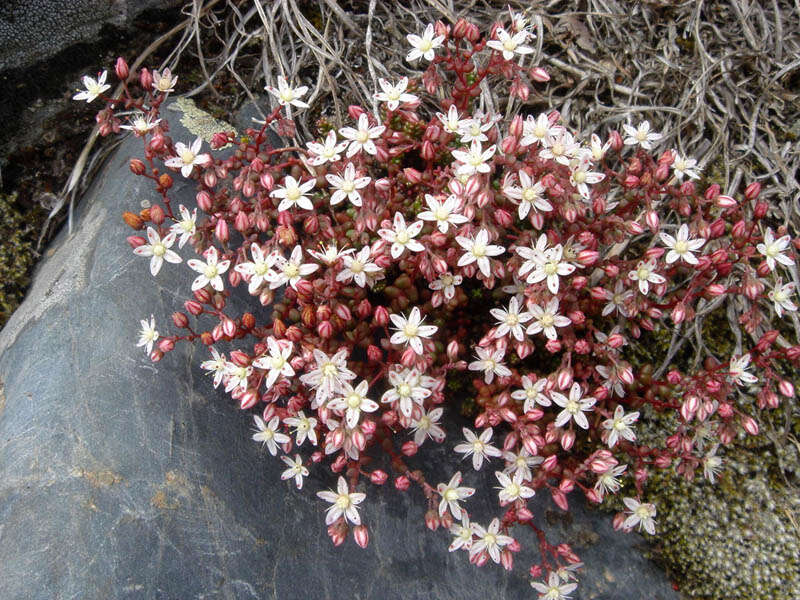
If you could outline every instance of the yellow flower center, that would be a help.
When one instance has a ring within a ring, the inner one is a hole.
[[[522,193],[522,196],[525,201],[530,202],[534,201],[536,199],[537,195],[533,188],[525,188]]]
[[[286,198],[291,201],[297,201],[301,197],[301,193],[299,187],[293,187],[291,188],[287,188],[286,193]]]
[[[218,270],[216,265],[207,265],[204,269],[204,276],[209,280],[211,280],[218,276]]]
[[[350,271],[355,274],[358,273],[362,272],[364,266],[361,262],[357,260],[353,260],[350,266]]]
[[[296,278],[299,274],[299,270],[298,266],[293,263],[288,263],[284,268],[284,274],[289,278]]]
[[[368,131],[363,130],[359,130],[355,139],[359,142],[363,144],[369,140],[369,135]]]
[[[265,275],[269,269],[267,263],[263,262],[257,262],[254,267],[254,271],[256,275],[261,276]]]
[[[327,362],[322,366],[321,371],[325,377],[332,377],[336,375],[338,371],[337,366],[331,362]]]
[[[574,173],[573,174],[573,178],[576,183],[581,184],[579,183],[584,183],[586,180],[586,174],[583,170],[579,170]]]
[[[341,187],[341,190],[348,194],[353,192],[355,189],[355,183],[351,181],[344,181]]]
[[[406,244],[410,239],[410,237],[407,231],[402,231],[397,233],[396,237],[396,241],[401,244]]]
[[[418,327],[409,323],[404,326],[403,331],[404,335],[408,338],[412,338],[417,336],[418,331]]]
[[[152,251],[153,255],[160,257],[166,253],[167,249],[163,243],[158,242],[152,245]]]
[[[281,355],[272,357],[271,362],[272,369],[279,370],[283,368],[286,362],[286,360]]]
[[[348,396],[346,401],[348,406],[351,408],[358,408],[361,404],[361,397],[355,393]]]
[[[337,497],[336,504],[337,507],[343,510],[345,510],[350,507],[351,501],[348,494],[342,494]]]
[[[557,274],[557,270],[558,266],[555,261],[548,261],[543,267],[545,274],[549,276]]]
[[[398,394],[402,397],[407,397],[410,395],[411,391],[411,387],[406,383],[402,383],[397,389]]]
[[[444,499],[449,502],[458,500],[458,494],[455,489],[451,488],[448,488],[444,493]]]
[[[688,242],[683,240],[679,240],[675,242],[674,251],[679,254],[685,254],[688,250]]]
[[[503,42],[503,46],[504,50],[513,52],[516,48],[517,46],[516,42],[512,41],[514,40],[510,38]]]
[[[475,244],[472,249],[473,256],[480,258],[485,256],[486,252],[486,247],[482,244]]]
[[[539,320],[540,324],[544,327],[552,327],[554,323],[554,316],[548,313],[546,313],[541,316]]]
[[[180,156],[181,160],[184,164],[189,165],[193,164],[195,158],[195,154],[189,149],[186,149],[181,152]]]
[[[440,205],[435,211],[434,215],[436,219],[441,221],[445,221],[449,218],[450,214],[449,210]]]

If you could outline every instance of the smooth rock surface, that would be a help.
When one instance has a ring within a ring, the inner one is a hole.
[[[61,0],[4,0],[0,5],[0,71],[11,68],[23,68],[48,58],[73,44],[93,40],[105,24],[124,28],[137,16],[147,9],[163,9],[177,5],[176,0]]]
[[[250,440],[252,418],[210,383],[198,366],[206,351],[182,346],[154,365],[136,343],[140,319],[153,314],[164,332],[171,314],[189,294],[192,272],[184,265],[165,264],[157,279],[149,276],[148,260],[135,256],[124,241],[129,232],[119,214],[155,197],[144,179],[131,176],[126,161],[140,150],[140,140],[131,137],[115,152],[80,205],[75,234],[60,236],[39,269],[28,298],[0,334],[0,596],[3,600],[130,599],[319,599],[338,598],[423,599],[434,598],[487,599],[536,598],[525,577],[532,546],[517,556],[517,569],[509,574],[491,563],[479,570],[468,563],[466,552],[447,553],[451,535],[423,528],[424,501],[418,489],[401,495],[390,486],[368,487],[362,517],[370,527],[371,543],[364,551],[350,540],[334,549],[323,526],[325,504],[314,493],[335,486],[335,480],[321,467],[313,468],[302,492],[278,478],[285,465]],[[569,517],[541,493],[530,503],[538,524],[552,533],[551,541],[572,543],[586,563],[574,600],[676,600],[665,574],[640,554],[641,537],[612,532],[608,515],[583,510],[577,497]],[[497,511],[492,464],[476,474],[450,451],[459,434],[455,432],[441,448],[426,444],[411,463],[432,474],[431,482],[445,481],[458,468],[464,472],[465,484],[484,489],[467,506],[482,524]],[[175,201],[193,202],[193,185],[176,176]],[[168,111],[176,141],[194,139]],[[240,309],[248,299],[245,293],[233,301]]]

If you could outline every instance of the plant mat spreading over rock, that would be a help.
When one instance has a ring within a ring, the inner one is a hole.
[[[762,181],[775,226],[785,225],[796,234],[800,220],[800,187],[798,183],[800,120],[800,5],[788,0],[690,0],[685,2],[608,0],[516,2],[410,0],[406,2],[277,0],[270,2],[235,0],[197,0],[184,10],[184,19],[156,42],[172,46],[161,65],[180,71],[179,90],[218,118],[227,118],[247,98],[268,109],[261,93],[265,84],[275,85],[278,75],[309,86],[310,110],[295,115],[299,140],[311,140],[326,126],[343,124],[350,103],[374,108],[372,96],[379,78],[418,77],[420,72],[404,61],[407,34],[420,32],[427,23],[440,19],[452,23],[461,15],[486,27],[508,8],[526,15],[534,23],[537,36],[533,61],[549,69],[554,81],[540,95],[532,94],[524,105],[498,106],[492,90],[484,89],[480,101],[484,110],[508,113],[517,110],[534,114],[551,108],[559,110],[567,126],[584,132],[619,129],[623,123],[648,120],[665,135],[664,146],[697,158],[704,170],[704,183],[719,182],[726,194],[739,195],[747,182]],[[730,326],[730,337],[738,347],[744,334],[722,305],[712,305],[692,323],[671,333],[664,363],[655,366],[660,373],[674,360],[698,360],[718,350],[703,339],[704,318],[714,316]],[[61,205],[72,201],[89,180],[91,168],[105,154],[86,150],[58,198]],[[797,415],[790,411],[783,426],[786,439]],[[138,59],[153,64],[150,47]],[[789,325],[800,335],[800,324],[794,314]]]

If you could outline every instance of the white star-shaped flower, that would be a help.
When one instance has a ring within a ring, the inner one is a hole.
[[[458,200],[456,196],[450,195],[445,201],[440,201],[436,197],[429,194],[425,194],[425,199],[429,209],[418,214],[417,217],[422,220],[435,222],[440,232],[447,233],[450,225],[456,226],[470,221],[467,217],[458,213]]]
[[[629,529],[639,525],[639,530],[643,529],[651,535],[655,535],[655,523],[654,518],[656,515],[656,507],[650,503],[642,503],[632,498],[627,497],[622,500],[631,513],[622,524],[623,528]]]
[[[288,456],[282,456],[281,460],[289,467],[281,473],[281,480],[286,480],[294,478],[297,489],[302,489],[303,483],[303,478],[308,476],[309,472],[308,468],[304,466],[300,455],[296,454],[294,459],[292,459]]]
[[[152,72],[153,79],[152,86],[155,91],[166,94],[174,91],[178,78],[177,76],[173,76],[170,69],[166,67],[163,72],[155,71]]]
[[[365,246],[355,255],[347,255],[343,256],[343,269],[336,275],[336,280],[346,282],[352,279],[358,286],[363,287],[367,285],[369,277],[382,271],[381,267],[370,261],[371,250],[369,246]]]
[[[82,80],[85,90],[80,91],[73,96],[73,100],[84,100],[89,103],[96,99],[100,95],[111,87],[110,85],[105,83],[107,76],[107,71],[105,70],[98,76],[97,80],[88,76],[84,76]]]
[[[145,350],[148,355],[152,352],[153,344],[159,339],[159,333],[155,328],[154,317],[151,313],[150,321],[144,320],[140,320],[141,328],[139,334],[139,339],[137,343],[137,347],[145,346]]]
[[[361,522],[357,507],[366,497],[365,493],[350,492],[345,477],[339,476],[337,487],[337,492],[329,491],[322,491],[317,493],[318,497],[332,504],[327,510],[325,521],[326,525],[330,525],[337,521],[339,518],[343,517],[355,525],[360,525]]]
[[[251,295],[257,295],[261,286],[265,283],[269,282],[276,276],[272,269],[279,256],[277,252],[266,254],[258,244],[254,243],[250,246],[252,258],[252,262],[243,262],[235,266],[233,269],[249,280],[248,291]]]
[[[649,292],[649,284],[663,284],[666,280],[663,276],[655,273],[656,265],[656,260],[652,259],[646,262],[642,261],[639,262],[636,269],[629,272],[628,276],[630,280],[638,282],[639,291],[645,295]]]
[[[256,368],[268,370],[265,386],[268,391],[271,388],[277,379],[282,375],[286,378],[294,376],[295,372],[289,361],[293,348],[293,343],[288,340],[277,340],[270,335],[267,340],[269,354],[256,359],[251,363]]]
[[[697,166],[697,160],[693,158],[685,157],[679,154],[676,149],[672,151],[674,158],[672,165],[674,175],[679,181],[683,179],[684,175],[692,179],[699,179],[700,175],[700,170]]]
[[[258,431],[251,437],[255,441],[262,442],[268,449],[271,455],[275,456],[278,448],[276,444],[283,444],[290,441],[289,436],[278,431],[280,420],[279,416],[275,416],[267,423],[257,415],[254,415],[254,420]]]
[[[316,180],[312,178],[301,184],[291,175],[287,175],[284,181],[284,185],[278,187],[270,193],[270,196],[281,199],[278,208],[279,212],[288,210],[294,206],[307,210],[313,210],[313,205],[310,199],[305,195],[315,187]]]
[[[523,124],[523,134],[520,140],[520,146],[526,147],[535,143],[539,143],[541,147],[546,147],[549,143],[550,139],[564,128],[560,126],[552,125],[546,113],[541,113],[535,118],[531,115],[528,116]]]
[[[479,525],[474,523],[471,525],[473,532],[477,538],[473,543],[469,551],[470,557],[474,557],[484,551],[488,553],[492,560],[496,563],[500,563],[500,549],[505,546],[514,542],[512,537],[499,533],[500,523],[499,518],[494,518],[486,529]]]
[[[491,40],[486,43],[488,47],[501,52],[505,60],[512,60],[515,54],[524,55],[535,52],[533,48],[524,45],[527,41],[530,34],[527,30],[518,31],[512,36],[502,28],[498,28],[496,32],[497,40]]]
[[[522,481],[530,481],[532,477],[531,467],[541,464],[545,459],[540,456],[532,456],[524,446],[518,453],[507,451],[503,453],[503,457],[506,462],[505,473],[515,475],[519,473]]]
[[[458,150],[452,150],[451,153],[454,159],[461,163],[455,170],[457,174],[468,176],[477,173],[489,173],[491,169],[488,163],[495,154],[496,148],[495,144],[484,150],[483,149],[480,141],[473,140],[468,151]]]
[[[176,235],[180,235],[180,239],[178,241],[178,247],[182,249],[185,244],[196,232],[197,207],[190,214],[189,210],[182,204],[179,207],[179,211],[181,215],[181,220],[173,224],[170,228],[170,232],[174,232]]]
[[[350,384],[346,382],[342,384],[342,396],[334,398],[327,403],[327,407],[335,411],[343,411],[345,414],[345,421],[348,428],[353,429],[357,426],[361,412],[375,412],[378,408],[378,404],[366,396],[368,389],[368,382],[364,379],[355,388]]]
[[[520,266],[519,277],[523,276],[530,271],[526,280],[529,285],[545,280],[549,291],[553,294],[557,294],[560,286],[559,277],[567,276],[574,272],[576,268],[572,263],[563,260],[564,248],[560,243],[551,248],[547,248],[547,236],[543,233],[539,238],[535,247],[518,247],[515,252],[527,260]]]
[[[374,155],[378,152],[373,140],[380,137],[385,130],[385,126],[381,125],[370,127],[369,123],[369,119],[366,113],[362,113],[359,117],[357,125],[357,129],[350,127],[344,127],[339,130],[340,135],[350,141],[346,156],[351,157],[363,149],[367,154]]]
[[[181,257],[169,248],[175,243],[176,234],[171,232],[161,239],[157,231],[148,225],[147,232],[147,238],[150,243],[141,245],[133,250],[134,254],[139,256],[150,257],[150,271],[153,276],[157,275],[165,261],[172,263],[178,263],[182,262]]]
[[[598,183],[605,178],[605,174],[597,172],[590,171],[591,163],[583,159],[577,159],[572,161],[571,166],[570,183],[576,187],[582,198],[590,200],[590,191],[588,186]]]
[[[318,443],[316,433],[317,418],[311,417],[306,417],[303,411],[299,411],[295,416],[285,418],[284,421],[285,424],[295,428],[295,441],[298,446],[302,445],[307,438],[315,447]]]
[[[330,130],[323,143],[313,142],[308,142],[307,146],[313,157],[308,159],[308,163],[313,166],[319,166],[328,162],[334,163],[341,159],[340,153],[345,150],[349,143],[347,140],[337,143],[337,138],[336,131]]]
[[[406,60],[410,62],[423,58],[427,61],[432,61],[435,55],[434,50],[442,46],[444,39],[443,35],[436,36],[433,24],[428,23],[421,37],[415,34],[411,34],[407,35],[407,39],[412,48],[406,56]]]
[[[475,350],[477,355],[478,360],[471,362],[468,366],[469,370],[480,371],[484,371],[484,381],[488,384],[492,383],[495,376],[502,377],[507,377],[511,375],[511,371],[502,363],[504,356],[504,351],[501,349],[491,349],[478,346]]]
[[[650,125],[649,121],[645,120],[636,127],[627,124],[623,124],[623,130],[627,136],[623,141],[625,145],[639,145],[646,150],[651,150],[654,143],[662,138],[662,133],[650,132]]]
[[[510,199],[515,201],[519,204],[518,209],[518,215],[520,220],[525,219],[531,210],[538,211],[548,212],[553,210],[552,205],[544,198],[545,188],[540,182],[534,182],[530,176],[523,170],[519,170],[518,175],[520,186],[518,187],[510,184],[510,178],[506,178],[506,184],[503,189],[503,193]]]
[[[342,392],[344,382],[355,379],[356,375],[348,369],[346,361],[348,351],[345,347],[337,351],[332,357],[320,350],[315,348],[312,353],[317,366],[300,377],[302,383],[316,390],[315,399],[311,406],[313,410],[331,398],[334,393]]]
[[[510,333],[513,337],[519,341],[523,341],[523,324],[533,318],[533,314],[526,312],[520,313],[518,300],[513,296],[510,301],[507,309],[499,308],[490,309],[490,314],[498,320],[494,338],[500,338]]]
[[[543,148],[538,151],[539,158],[553,160],[568,167],[581,150],[579,143],[575,141],[574,136],[561,126],[560,128],[552,128],[551,132],[548,136]]]
[[[332,195],[330,199],[330,204],[334,205],[338,204],[346,198],[355,206],[359,207],[362,206],[362,199],[359,190],[364,188],[370,183],[371,178],[366,176],[358,178],[354,165],[348,162],[341,176],[334,174],[327,174],[326,179],[332,188],[336,190]]]
[[[571,318],[558,314],[559,300],[556,296],[549,300],[547,305],[543,308],[537,304],[532,304],[529,306],[533,321],[527,328],[526,333],[532,335],[543,332],[548,339],[553,340],[557,339],[556,327],[564,327],[571,324]]]
[[[216,389],[224,377],[227,367],[227,361],[224,354],[220,354],[213,346],[209,348],[213,358],[212,360],[207,360],[201,363],[201,368],[214,374],[213,384]]]
[[[544,392],[547,382],[546,378],[535,379],[535,376],[524,375],[521,380],[522,388],[511,393],[511,397],[516,400],[524,401],[523,411],[527,413],[535,408],[536,405],[547,406],[551,406],[551,401]]]
[[[375,100],[386,103],[389,111],[393,111],[397,109],[401,103],[410,103],[418,101],[418,97],[412,94],[406,92],[408,84],[408,77],[403,77],[398,83],[393,85],[388,81],[379,77],[379,84],[382,90],[374,94]]]
[[[422,414],[418,419],[412,423],[412,430],[414,433],[414,441],[417,446],[421,446],[427,438],[433,439],[436,443],[440,443],[444,441],[446,435],[443,429],[439,425],[439,421],[443,413],[443,409],[439,407]]]
[[[320,250],[318,251],[308,249],[308,253],[315,258],[328,266],[333,266],[338,260],[351,253],[355,252],[355,249],[349,248],[339,250],[335,242],[332,243],[326,246],[320,242]]]
[[[563,409],[557,416],[554,424],[557,427],[562,427],[568,423],[572,418],[579,427],[587,430],[589,426],[588,420],[584,412],[592,411],[592,408],[596,402],[595,397],[586,397],[582,398],[582,390],[579,382],[574,382],[567,397],[560,393],[552,390],[550,394],[552,401]]]
[[[212,246],[203,254],[207,262],[196,259],[191,259],[187,261],[187,265],[193,270],[199,273],[192,284],[192,292],[209,285],[217,291],[223,291],[224,285],[221,275],[227,271],[230,265],[230,260],[225,260],[218,263],[218,254],[216,248]]]
[[[604,421],[602,425],[604,429],[609,431],[607,442],[609,448],[613,448],[620,437],[629,441],[635,441],[636,436],[631,426],[638,418],[640,413],[636,411],[625,414],[621,405],[617,405],[613,417]]]
[[[271,271],[272,275],[267,275],[271,278],[270,285],[270,289],[276,289],[281,286],[287,284],[296,290],[296,284],[304,277],[318,270],[320,265],[311,263],[302,263],[302,247],[296,244],[288,260],[281,255],[277,255],[275,261],[275,271]]]
[[[531,488],[524,485],[522,472],[518,470],[514,473],[513,478],[508,476],[506,473],[496,470],[495,475],[500,484],[498,496],[499,496],[500,505],[504,506],[519,499],[527,499],[533,496],[536,492]]]
[[[472,544],[473,538],[473,533],[468,516],[466,512],[462,512],[461,523],[453,523],[448,531],[456,537],[451,543],[448,549],[450,553],[459,549],[469,550]]]
[[[479,471],[483,463],[484,458],[489,457],[500,457],[503,453],[489,443],[492,437],[493,429],[489,427],[483,431],[479,437],[475,435],[472,431],[465,427],[462,430],[466,441],[455,446],[454,451],[458,453],[463,453],[465,458],[472,455],[473,469]]]
[[[137,136],[143,136],[157,126],[161,119],[157,119],[156,121],[151,121],[149,116],[146,116],[140,112],[135,114],[131,117],[129,125],[120,125],[120,129],[124,129],[132,131]]]
[[[426,325],[422,325],[423,320],[419,308],[415,306],[411,311],[408,318],[398,314],[393,314],[389,316],[397,330],[390,338],[391,344],[403,344],[410,345],[417,355],[423,355],[422,338],[429,338],[438,330],[438,326]]]
[[[393,223],[393,229],[379,229],[378,234],[385,240],[391,244],[390,250],[392,258],[397,259],[401,256],[406,248],[411,251],[416,252],[420,252],[424,250],[424,246],[419,242],[414,239],[421,231],[424,224],[422,221],[417,221],[407,226],[403,215],[399,212],[395,212]]]
[[[452,300],[455,294],[455,286],[460,285],[464,278],[460,275],[454,275],[448,272],[441,275],[435,280],[429,283],[429,289],[436,291],[442,291],[444,298],[448,301]]]
[[[531,586],[540,594],[538,600],[569,600],[568,594],[577,588],[577,583],[562,583],[558,575],[555,571],[551,571],[548,580],[547,584],[535,582],[531,582]]]
[[[449,108],[447,114],[437,112],[437,117],[442,124],[443,128],[446,132],[454,135],[459,133],[467,121],[472,120],[468,118],[461,119],[456,106],[453,103]]]
[[[669,251],[666,256],[666,260],[667,264],[671,264],[679,260],[679,259],[689,264],[694,265],[698,264],[698,260],[693,253],[702,247],[706,241],[704,238],[693,239],[689,239],[689,230],[688,225],[682,224],[679,228],[676,238],[663,232],[659,233],[660,238]]]
[[[469,238],[462,236],[456,237],[456,242],[466,251],[459,259],[457,266],[465,266],[470,264],[476,262],[481,273],[486,277],[490,277],[491,273],[489,257],[501,255],[505,251],[504,247],[497,245],[489,245],[489,234],[487,230],[481,229],[474,238]]]
[[[783,316],[783,310],[792,312],[797,311],[798,307],[790,299],[794,292],[795,285],[792,281],[783,285],[782,278],[778,277],[772,290],[768,291],[768,297],[774,304],[774,308],[779,318]]]
[[[295,88],[290,87],[285,77],[279,75],[278,80],[278,89],[268,85],[264,89],[277,97],[279,105],[284,106],[295,106],[301,108],[308,108],[309,104],[299,99],[310,89],[306,86],[302,86]]]
[[[182,176],[187,178],[191,175],[195,165],[203,167],[212,162],[211,156],[207,153],[200,154],[202,143],[202,137],[197,137],[190,147],[180,142],[175,143],[175,149],[177,156],[167,159],[164,163],[167,167],[180,169]]]
[[[388,379],[391,387],[382,395],[381,402],[390,404],[403,415],[410,418],[416,410],[420,413],[424,399],[431,395],[431,390],[422,385],[419,377],[420,373],[415,369],[404,369],[400,371],[392,370],[388,371]]]
[[[458,503],[461,500],[471,497],[475,492],[474,488],[460,486],[462,475],[460,471],[453,475],[451,479],[447,484],[441,482],[437,486],[437,491],[441,497],[438,509],[439,516],[443,516],[449,507],[450,512],[455,519],[461,519],[462,511]]]
[[[750,367],[751,357],[749,353],[747,353],[741,356],[731,356],[730,363],[728,370],[729,374],[735,383],[741,386],[749,384],[753,384],[758,382],[758,378],[745,370]]]
[[[764,241],[756,246],[758,252],[765,256],[765,259],[770,270],[774,270],[776,261],[786,266],[792,266],[794,263],[793,259],[781,253],[789,248],[791,237],[787,234],[776,240],[771,228],[767,228],[764,237]]]

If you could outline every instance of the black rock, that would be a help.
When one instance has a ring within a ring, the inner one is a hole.
[[[250,440],[253,419],[213,386],[198,366],[206,351],[180,346],[155,365],[136,344],[140,319],[153,315],[164,332],[170,316],[188,296],[193,275],[185,265],[165,264],[156,279],[149,274],[148,260],[134,255],[124,240],[130,232],[119,216],[155,196],[147,181],[130,174],[126,162],[141,150],[141,140],[130,138],[116,151],[81,202],[74,235],[61,234],[39,268],[29,296],[0,334],[0,596],[3,600],[114,599],[383,598],[387,599],[446,598],[481,599],[536,598],[524,571],[535,554],[530,545],[517,558],[517,569],[510,574],[491,562],[480,570],[468,564],[466,552],[447,553],[451,535],[424,528],[425,502],[417,488],[402,495],[390,486],[369,487],[361,518],[370,526],[371,544],[363,551],[350,540],[334,549],[324,529],[324,504],[314,492],[336,486],[332,475],[316,466],[301,492],[278,478],[285,465]],[[569,541],[587,563],[574,599],[671,600],[677,598],[664,574],[640,554],[641,537],[612,532],[608,515],[583,510],[580,499],[572,498],[574,510],[567,516],[541,493],[531,504],[536,523],[551,532],[551,541]],[[459,437],[457,425],[443,448],[427,443],[411,462],[434,474],[433,482],[444,481],[457,469],[464,471],[465,484],[485,488],[467,506],[484,524],[496,501],[492,464],[478,473],[452,455],[453,440]],[[176,174],[175,202],[193,203],[194,186]],[[167,110],[175,140],[188,142],[194,139]],[[244,294],[232,299],[240,310],[250,298]]]

